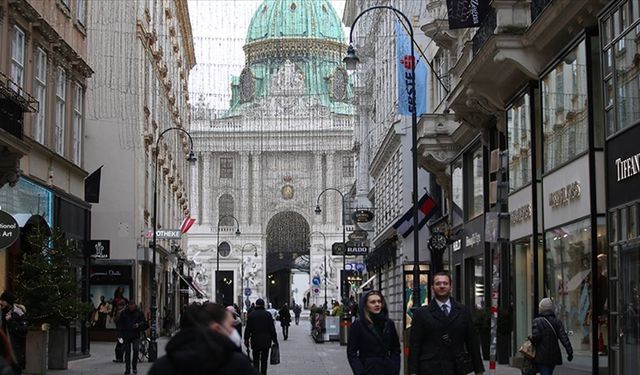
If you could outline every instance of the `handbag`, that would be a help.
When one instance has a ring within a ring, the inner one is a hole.
[[[459,353],[455,355],[455,366],[456,374],[465,375],[474,372],[474,367],[473,360],[468,352],[464,351]]]
[[[536,349],[532,342],[528,337],[522,344],[519,349],[518,351],[523,354],[525,358],[532,359],[534,359],[536,355]]]
[[[270,355],[270,364],[272,365],[276,365],[280,364],[280,355],[279,348],[278,344],[273,344],[271,348]]]

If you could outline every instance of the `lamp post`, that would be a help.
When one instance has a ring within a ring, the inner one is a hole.
[[[251,243],[247,243],[242,247],[241,252],[241,281],[242,279],[241,286],[241,291],[244,292],[245,284],[244,262],[244,250],[247,245],[249,245],[253,246],[254,250],[254,258],[258,257],[257,251],[257,247],[255,244]],[[241,302],[241,310],[243,309],[242,305],[243,305]],[[248,289],[248,282],[246,286]],[[242,292],[241,295],[243,294]]]
[[[152,244],[153,252],[151,280],[151,315],[150,336],[149,353],[148,357],[150,362],[157,360],[157,326],[156,322],[157,304],[156,269],[157,239],[157,215],[158,167],[159,143],[166,132],[173,130],[181,131],[186,134],[189,140],[190,148],[186,161],[191,162],[195,162],[196,158],[193,151],[193,142],[190,133],[182,128],[176,127],[171,127],[161,132],[156,142],[155,149],[155,167],[154,180],[153,203],[153,223],[152,227],[153,233],[153,240]]]
[[[328,304],[327,297],[327,250],[326,241],[326,237],[324,233],[319,231],[314,231],[310,234],[312,235],[314,234],[318,234],[322,235],[324,242],[324,306],[326,310],[327,306],[327,302]]]
[[[219,241],[220,231],[220,224],[223,219],[227,218],[231,218],[235,221],[236,225],[236,231],[235,233],[238,237],[241,233],[239,227],[239,223],[237,219],[232,215],[224,215],[219,217],[217,225],[217,235],[216,258],[216,272],[215,276],[216,288],[216,302],[220,304],[219,297],[219,279],[218,281],[219,263],[220,251],[219,247],[220,245]]]
[[[326,188],[318,195],[317,200],[317,205],[315,209],[315,214],[320,215],[322,211],[319,205],[319,201],[321,197],[325,192],[330,191],[334,191],[341,195],[342,201],[342,237],[343,241],[342,242],[344,247],[345,253],[343,253],[343,271],[346,270],[346,239],[345,216],[345,195],[339,190],[335,188]],[[343,300],[343,305],[345,305],[348,299],[345,295],[345,292],[342,287],[344,283],[340,279],[341,293],[341,297]]]
[[[361,12],[354,20],[351,26],[347,54],[343,60],[348,70],[354,70],[359,62],[353,44],[353,31],[356,24],[361,17],[367,12],[378,9],[384,9],[392,11],[403,20],[408,31],[411,41],[411,76],[409,80],[413,88],[410,92],[410,97],[407,104],[412,116],[412,190],[413,218],[413,240],[414,252],[413,277],[413,289],[412,294],[415,307],[420,307],[420,281],[419,256],[418,215],[418,173],[417,140],[416,85],[415,69],[416,61],[414,49],[415,40],[412,25],[407,16],[399,10],[390,6],[373,6]]]

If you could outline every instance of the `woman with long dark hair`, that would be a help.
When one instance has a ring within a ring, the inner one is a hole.
[[[398,375],[400,371],[400,341],[394,323],[388,316],[388,311],[383,295],[378,291],[369,291],[362,296],[359,306],[359,316],[353,324],[350,332],[347,349],[347,356],[354,375]]]

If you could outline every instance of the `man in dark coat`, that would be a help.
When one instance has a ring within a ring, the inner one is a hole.
[[[558,342],[559,339],[567,353],[567,360],[570,362],[573,358],[573,349],[563,324],[559,319],[557,319],[553,310],[553,301],[549,298],[543,298],[539,304],[539,316],[533,320],[532,327],[532,335],[531,340],[536,349],[536,355],[534,361],[541,375],[548,375],[553,373],[555,366],[562,364],[562,356]]]
[[[116,323],[117,329],[123,338],[125,367],[125,374],[129,374],[132,369],[134,374],[136,374],[140,339],[140,333],[148,328],[146,321],[142,312],[138,309],[135,301],[131,300],[128,303],[128,307],[121,313],[119,318]]]
[[[278,320],[280,321],[282,329],[284,340],[288,340],[288,334],[289,328],[291,321],[291,316],[288,305],[285,303],[278,313]]]
[[[377,291],[369,291],[360,298],[359,315],[353,324],[350,331],[347,348],[347,357],[350,365],[355,375],[396,375],[400,373],[401,349],[398,335],[394,323],[388,316],[388,310],[382,294]],[[372,311],[366,307],[369,296],[373,299],[377,298],[375,307],[377,311]]]
[[[242,353],[239,345],[241,345],[240,337],[234,329],[232,314],[219,304],[210,303],[203,305],[190,305],[184,313],[183,325],[178,333],[167,343],[165,356],[160,357],[154,364],[149,373],[151,375],[170,375],[181,374],[200,375],[219,374],[242,375],[258,375],[257,371],[246,356]]]
[[[293,310],[295,318],[295,324],[299,326],[299,322],[302,310],[300,305],[299,304],[295,304]]]
[[[450,297],[452,287],[450,275],[445,272],[438,272],[433,277],[432,288],[435,298],[426,306],[421,307],[415,310],[411,329],[410,342],[409,373],[423,375],[446,375],[459,373],[455,369],[462,364],[461,357],[467,352],[466,358],[471,357],[473,370],[477,374],[484,374],[484,368],[479,345],[473,325],[470,311],[463,305],[457,302]]]
[[[0,296],[0,301],[2,329],[8,337],[14,352],[18,364],[21,368],[25,368],[26,348],[26,339],[28,328],[28,322],[26,314],[26,307],[15,303],[15,298],[13,294],[5,291]]]
[[[255,310],[248,317],[244,335],[245,345],[253,350],[253,364],[255,368],[260,370],[263,375],[267,373],[267,368],[269,353],[272,343],[278,346],[278,341],[273,318],[271,314],[265,310],[265,305],[264,300],[258,299],[255,304]]]

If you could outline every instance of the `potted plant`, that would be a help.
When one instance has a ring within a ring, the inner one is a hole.
[[[89,302],[82,302],[80,286],[72,263],[83,256],[81,250],[76,242],[67,239],[64,232],[58,228],[51,229],[40,226],[25,234],[22,257],[15,280],[15,293],[19,301],[26,306],[30,326],[34,328],[27,335],[27,373],[31,369],[36,372],[46,369],[67,369],[68,326],[71,322],[87,315],[93,309]],[[41,351],[45,349],[42,341],[48,342],[48,365],[40,363],[44,356]]]

